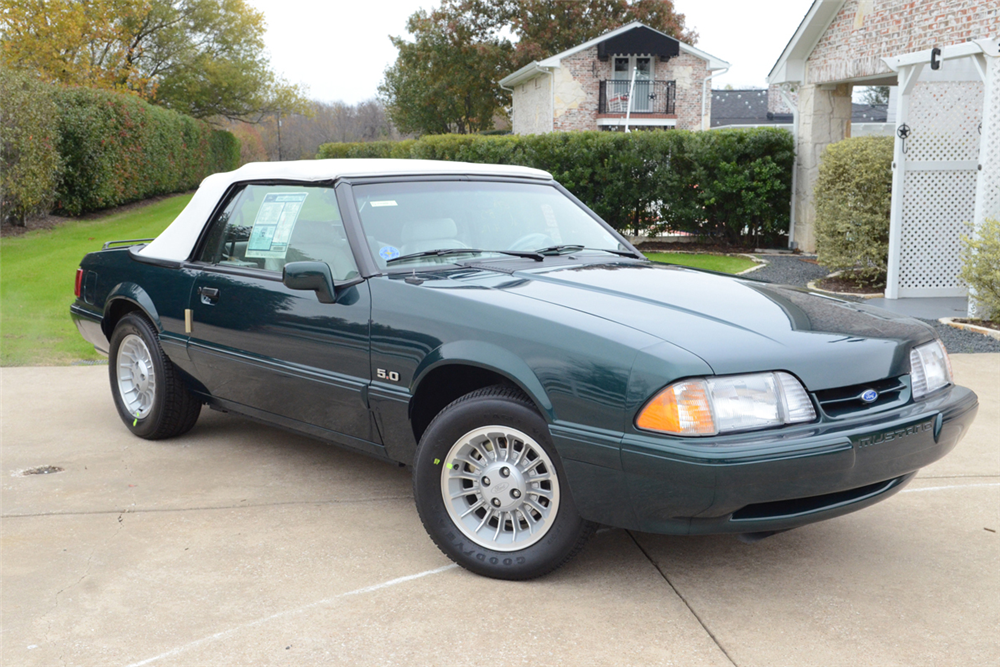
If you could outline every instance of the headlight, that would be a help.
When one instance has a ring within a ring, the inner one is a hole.
[[[912,349],[910,353],[912,395],[915,400],[928,394],[953,383],[953,376],[949,357],[943,345],[938,339],[929,343],[918,346]]]
[[[784,372],[770,372],[734,376],[702,378],[685,380],[671,384],[651,399],[640,411],[636,421],[637,428],[687,436],[707,435],[772,427],[793,423],[813,421],[816,417],[813,405],[801,383],[793,376]]]

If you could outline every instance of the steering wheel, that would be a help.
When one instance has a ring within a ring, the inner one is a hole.
[[[521,237],[508,246],[507,250],[532,250],[547,247],[555,244],[552,239],[548,235],[541,233],[532,233]]]

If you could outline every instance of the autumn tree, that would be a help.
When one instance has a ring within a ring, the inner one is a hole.
[[[390,38],[399,51],[396,62],[387,70],[378,91],[393,123],[403,132],[428,133],[466,133],[492,129],[494,116],[506,101],[503,92],[496,84],[510,64],[513,52],[512,44],[492,30],[484,29],[456,2],[446,2],[441,8],[430,13],[420,10],[409,18],[406,29],[416,37],[412,43],[398,36]]]
[[[253,120],[281,110],[294,111],[305,107],[301,91],[276,76],[264,54],[264,15],[243,0],[0,0],[0,57],[4,66],[35,71],[45,80],[131,92],[151,101],[199,118],[223,118]]]
[[[410,17],[407,27],[415,41],[390,37],[399,52],[396,62],[387,70],[379,92],[394,123],[405,133],[475,132],[492,129],[495,117],[505,115],[510,103],[509,93],[499,87],[498,80],[528,63],[559,53],[636,20],[692,45],[698,35],[685,26],[684,16],[675,12],[672,0],[444,0],[440,8],[430,13],[419,11]]]

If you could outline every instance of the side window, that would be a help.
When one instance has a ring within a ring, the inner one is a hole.
[[[334,192],[332,188],[288,185],[261,185],[249,184],[231,195],[224,208],[211,223],[208,237],[200,257],[201,261],[213,264],[280,272],[286,263],[297,261],[322,261],[328,264],[335,280],[346,280],[356,277],[358,273],[347,239]]]

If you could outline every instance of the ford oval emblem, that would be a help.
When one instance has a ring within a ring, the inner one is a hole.
[[[875,401],[878,397],[878,392],[873,389],[868,389],[861,394],[861,400],[867,403],[871,403]]]

